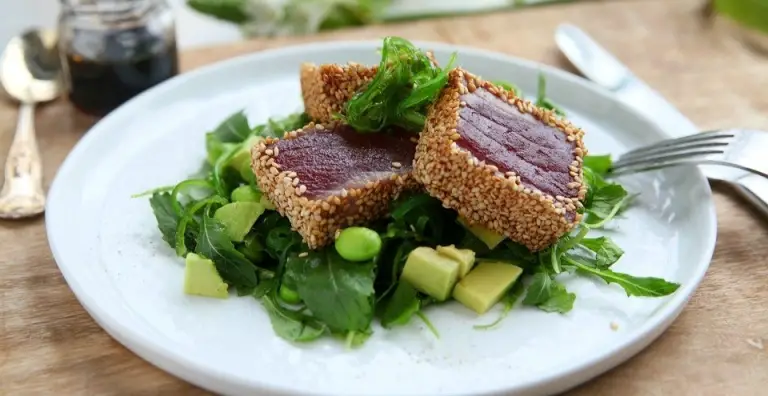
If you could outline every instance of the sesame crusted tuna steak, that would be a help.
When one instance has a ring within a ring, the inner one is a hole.
[[[333,241],[335,232],[342,228],[363,223],[380,218],[387,213],[391,201],[404,191],[419,188],[412,175],[412,165],[416,142],[412,134],[400,129],[376,134],[360,134],[349,126],[341,123],[319,124],[311,123],[299,130],[286,133],[283,139],[269,138],[252,149],[252,167],[260,186],[281,214],[289,219],[292,225],[301,235],[311,249],[319,248]]]
[[[552,111],[542,109],[504,89],[482,80],[457,67],[450,73],[448,83],[431,109],[417,147],[414,175],[425,187],[428,192],[473,224],[480,224],[502,234],[534,251],[545,248],[569,231],[582,219],[577,211],[586,193],[586,187],[582,181],[582,163],[586,150],[582,142],[583,131],[556,116]]]

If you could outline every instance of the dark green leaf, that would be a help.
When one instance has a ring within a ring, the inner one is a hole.
[[[420,308],[420,301],[418,298],[418,294],[415,288],[405,281],[401,280],[392,296],[388,301],[381,319],[381,323],[383,327],[390,327],[396,325],[404,325],[408,323],[412,316],[418,312]]]
[[[583,158],[583,166],[589,168],[594,172],[599,175],[603,176],[611,169],[612,165],[612,160],[610,155],[590,155]]]
[[[590,216],[600,220],[607,218],[612,214],[617,206],[622,204],[628,192],[619,184],[607,184],[593,192],[591,204],[588,210]],[[594,219],[590,219],[590,223],[594,223]]]
[[[293,113],[281,119],[269,119],[266,125],[254,129],[254,132],[261,136],[282,138],[286,132],[293,131],[302,127],[309,123],[309,117],[304,113]]]
[[[538,78],[538,83],[537,98],[535,102],[536,106],[554,111],[557,115],[563,116],[565,115],[564,111],[548,99],[546,93],[546,79],[543,73],[539,73]]]
[[[279,308],[278,302],[271,298],[266,297],[261,299],[263,305],[267,311],[274,331],[278,336],[289,341],[298,342],[304,342],[316,340],[325,333],[325,328],[314,323],[310,323],[306,321],[299,320],[291,315],[287,315],[285,311]]]
[[[658,297],[669,295],[675,292],[681,286],[677,283],[669,282],[663,279],[654,277],[637,277],[626,274],[615,272],[608,269],[602,269],[588,265],[565,254],[564,258],[567,262],[573,265],[579,270],[584,273],[594,275],[599,277],[609,284],[614,283],[622,287],[629,296]]]
[[[621,248],[617,245],[609,237],[599,237],[597,238],[586,238],[581,240],[581,245],[595,253],[595,265],[599,268],[608,268],[621,258],[624,252]]]
[[[331,330],[340,332],[355,331],[360,331],[368,328],[373,317],[374,275],[374,269],[372,263],[355,263],[347,261],[340,257],[333,248],[328,248],[320,251],[310,252],[305,256],[291,255],[285,265],[296,274],[297,292],[315,317],[327,325]]]
[[[238,145],[237,143],[230,143],[220,142],[214,134],[210,133],[206,135],[206,142],[207,160],[210,165],[214,165],[219,158],[224,154],[232,150],[235,150]]]
[[[553,281],[549,298],[545,301],[537,305],[538,308],[546,312],[566,313],[572,310],[576,295],[567,291],[565,287],[561,284]]]
[[[555,280],[544,270],[533,275],[532,281],[528,287],[526,296],[523,301],[523,305],[535,306],[547,312],[554,312],[565,313],[571,310],[575,299],[575,294],[568,292],[564,286]]]
[[[226,233],[225,227],[215,219],[204,215],[201,221],[201,227],[197,242],[196,252],[214,261],[217,270],[225,282],[239,289],[248,290],[252,290],[258,283],[256,268],[243,254],[236,250]]]
[[[434,102],[447,81],[447,72],[451,66],[453,58],[445,69],[441,69],[432,63],[425,53],[403,38],[390,36],[384,38],[379,69],[371,82],[347,102],[344,117],[347,123],[362,133],[377,132],[389,126],[396,125],[412,131],[421,131],[424,123],[427,106]]]
[[[245,11],[247,0],[187,0],[187,4],[192,8],[199,12],[213,17],[222,20],[239,24],[247,21],[248,17]]]
[[[351,331],[347,333],[346,340],[346,348],[356,348],[362,345],[369,339],[373,332],[370,328],[360,331]]]
[[[526,295],[523,301],[523,305],[536,306],[545,302],[552,296],[553,290],[553,281],[547,273],[542,271],[533,275],[530,285],[528,286]]]
[[[210,135],[220,142],[225,143],[240,143],[246,140],[250,136],[251,132],[247,117],[244,114],[242,110],[231,115],[219,125],[215,129]]]
[[[158,227],[162,235],[162,239],[168,243],[173,248],[176,246],[176,231],[180,217],[173,208],[173,200],[170,193],[154,193],[149,200],[152,209],[158,224]]]

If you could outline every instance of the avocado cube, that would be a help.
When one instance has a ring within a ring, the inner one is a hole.
[[[469,249],[457,249],[453,244],[448,246],[438,246],[436,249],[439,254],[451,258],[459,263],[459,279],[460,279],[467,275],[474,265],[475,261],[475,252]]]
[[[192,253],[188,253],[185,260],[185,272],[184,291],[186,294],[225,299],[229,297],[228,290],[228,286],[223,280],[215,268],[213,261],[202,256]]]
[[[401,278],[409,283],[418,290],[434,298],[439,301],[444,301],[449,297],[458,278],[459,268],[459,263],[451,258],[441,255],[434,249],[427,247],[418,247],[411,252],[408,257],[402,273]]]
[[[491,249],[492,249],[499,245],[506,237],[503,235],[496,233],[496,232],[485,227],[480,224],[476,224],[472,225],[466,220],[460,217],[459,216],[458,222],[484,243]]]
[[[229,159],[228,166],[237,171],[238,171],[242,178],[247,181],[251,180],[254,176],[251,166],[251,148],[265,138],[261,136],[255,135],[250,137],[244,142],[242,144],[236,153]]]
[[[472,271],[457,284],[453,292],[453,297],[462,304],[480,314],[487,312],[493,305],[497,303],[512,286],[522,273],[522,269],[515,265],[502,262],[481,262]]]
[[[231,194],[231,200],[234,202],[260,202],[262,195],[262,193],[249,185],[243,185],[234,189]]]
[[[216,210],[214,214],[214,218],[222,223],[225,227],[227,234],[232,241],[237,242],[242,242],[244,238],[248,233],[258,218],[265,210],[264,206],[259,203],[253,202],[234,202],[225,205]]]

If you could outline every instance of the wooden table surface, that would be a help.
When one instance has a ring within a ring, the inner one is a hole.
[[[700,0],[625,0],[550,6],[507,13],[424,21],[335,32],[312,37],[260,40],[182,53],[183,70],[253,51],[314,40],[351,39],[374,39],[392,33],[412,39],[439,41],[476,46],[568,68],[553,43],[553,31],[559,23],[568,21],[582,26],[702,128],[738,126],[768,129],[768,59],[756,56],[700,22]],[[708,274],[679,319],[655,343],[628,362],[568,393],[576,395],[768,395],[768,227],[761,217],[724,186],[714,186],[719,224],[717,250]],[[105,333],[81,307],[65,283],[49,251],[42,217],[28,221],[0,222],[0,395],[206,394],[206,392],[166,374],[122,347]],[[46,186],[50,183],[59,165],[93,120],[78,115],[63,100],[38,109],[36,123],[45,166]],[[2,102],[0,106],[0,153],[7,153],[17,112],[13,104]]]

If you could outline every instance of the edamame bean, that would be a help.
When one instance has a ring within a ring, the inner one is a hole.
[[[285,286],[286,285],[281,285],[278,293],[280,298],[285,302],[289,304],[297,304],[301,302],[301,299],[297,292],[290,288]]]
[[[373,230],[363,227],[350,227],[341,231],[335,242],[335,249],[341,257],[347,260],[357,262],[366,261],[375,257],[381,251],[382,242],[378,233]]]

